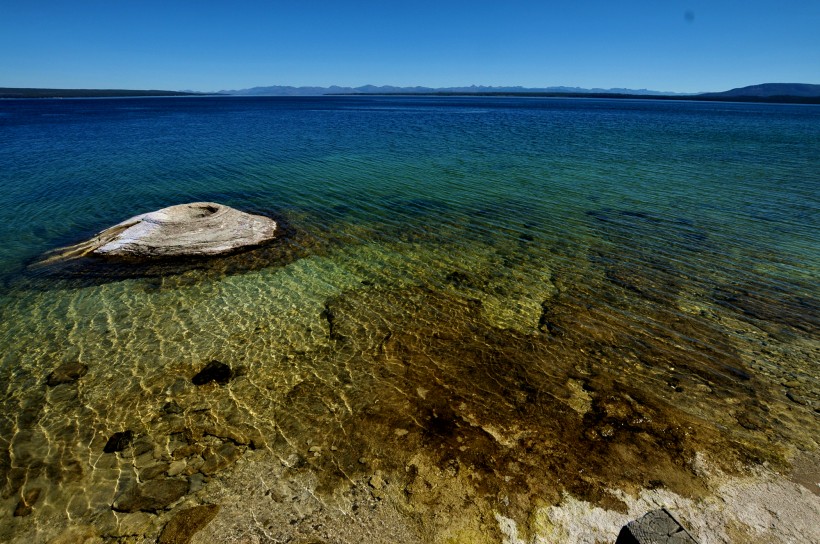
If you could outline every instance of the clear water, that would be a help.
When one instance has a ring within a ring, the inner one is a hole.
[[[121,493],[150,480],[187,481],[187,501],[207,501],[238,462],[294,466],[290,482],[310,474],[313,492],[329,501],[353,482],[367,482],[374,470],[408,492],[404,498],[423,519],[450,503],[440,493],[454,469],[474,504],[514,517],[565,492],[611,507],[608,490],[661,486],[695,495],[703,486],[691,465],[696,453],[713,453],[730,464],[784,462],[795,449],[816,450],[818,393],[820,108],[809,106],[555,99],[322,97],[0,101],[0,501],[0,540],[47,540],[76,525],[113,539],[129,514],[111,510]],[[189,201],[213,201],[278,218],[289,233],[270,247],[185,268],[134,275],[120,269],[58,271],[30,266],[47,251],[75,242],[138,213]],[[239,374],[228,385],[193,386],[190,378],[210,360],[224,361]],[[69,383],[47,386],[49,373],[66,362],[84,365],[88,373]],[[176,503],[150,509],[138,533],[155,536]],[[129,429],[135,441],[122,452],[103,453],[108,437]],[[179,460],[185,469],[168,477],[166,468]]]

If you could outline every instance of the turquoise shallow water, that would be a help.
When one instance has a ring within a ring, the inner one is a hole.
[[[702,449],[736,448],[738,456],[779,458],[774,445],[816,448],[818,398],[820,109],[810,106],[507,98],[220,98],[0,101],[0,403],[0,468],[3,512],[16,512],[22,501],[34,504],[30,513],[0,520],[1,539],[49,538],[79,522],[112,539],[121,528],[118,496],[149,481],[185,481],[190,499],[220,486],[218,475],[243,455],[302,456],[327,491],[370,466],[362,462],[395,447],[396,466],[383,460],[385,474],[423,453],[444,471],[454,460],[478,474],[487,497],[522,489],[517,500],[562,489],[597,501],[607,486],[665,485],[676,490],[697,488],[697,480],[676,462]],[[104,269],[68,271],[30,267],[43,253],[83,239],[135,214],[189,201],[213,201],[278,218],[289,234],[269,248],[145,276]],[[194,387],[190,378],[211,359],[231,365],[237,376],[227,386]],[[175,507],[173,502],[145,509],[141,534],[153,534]],[[529,466],[542,483],[501,475],[490,457]],[[49,373],[64,364],[82,365],[85,374],[67,384],[47,385]],[[109,436],[130,429],[137,445],[116,454],[102,451]],[[645,465],[646,482],[621,470],[625,457]],[[691,417],[703,433],[674,434]],[[594,476],[577,484],[578,464]],[[589,466],[568,456],[583,450]],[[172,462],[183,462],[181,473],[167,472]],[[624,452],[640,434],[638,452]],[[550,447],[526,442],[539,435]]]

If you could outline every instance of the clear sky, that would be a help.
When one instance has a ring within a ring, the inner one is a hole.
[[[237,2],[197,0],[0,0],[0,86],[25,87],[162,89],[210,91],[272,85],[360,86],[365,84],[410,86],[519,85],[529,87],[564,86],[644,88],[680,92],[716,91],[763,82],[820,83],[820,0],[565,0],[561,1],[335,0],[245,0]]]

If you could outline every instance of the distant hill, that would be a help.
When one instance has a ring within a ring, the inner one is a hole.
[[[354,87],[331,86],[327,87],[264,86],[238,90],[227,90],[216,93],[235,96],[311,96],[334,95],[435,95],[440,96],[463,95],[488,96],[532,96],[555,97],[654,99],[669,100],[724,101],[740,101],[786,103],[820,103],[820,85],[790,83],[768,83],[718,92],[693,94],[664,92],[642,89],[613,88],[609,89],[557,86],[541,88],[530,88],[518,86],[477,86],[434,88],[418,86],[414,87],[381,86],[369,85]]]
[[[336,95],[341,94],[511,94],[544,93],[595,94],[619,94],[657,96],[665,96],[677,94],[643,89],[625,89],[621,88],[607,89],[587,89],[576,87],[563,87],[529,88],[518,86],[503,87],[499,86],[475,86],[436,88],[418,86],[412,87],[382,86],[367,85],[358,87],[343,87],[339,86],[321,87],[268,86],[237,90],[225,90],[218,93],[239,96],[316,96],[332,94]]]
[[[112,89],[53,89],[31,88],[6,88],[0,87],[0,98],[76,98],[115,97],[148,97],[171,96],[186,96],[199,95],[203,93],[157,90],[134,90]]]
[[[790,83],[768,83],[737,88],[722,92],[704,93],[697,95],[701,97],[730,98],[738,98],[742,97],[757,98],[788,97],[816,98],[820,97],[820,85],[812,84]]]

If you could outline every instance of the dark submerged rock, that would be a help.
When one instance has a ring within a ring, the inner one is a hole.
[[[120,432],[114,433],[108,440],[103,449],[104,453],[110,453],[122,451],[131,444],[135,434],[130,430]]]
[[[161,409],[161,413],[166,415],[183,413],[184,412],[183,408],[179,406],[177,402],[172,400],[172,401],[167,402],[163,405]]]
[[[222,385],[226,384],[234,377],[234,373],[229,365],[216,360],[212,360],[199,372],[192,378],[192,383],[195,385],[203,385],[214,381]]]
[[[159,544],[186,544],[190,541],[194,534],[210,523],[217,514],[220,508],[218,505],[214,505],[208,504],[185,509],[178,512],[165,526],[159,538]]]
[[[46,382],[49,387],[53,387],[62,384],[74,382],[85,375],[88,369],[86,365],[76,362],[69,362],[61,365],[49,374]]]
[[[33,507],[41,493],[41,488],[32,488],[25,493],[21,498],[16,507],[13,514],[16,517],[24,517],[29,515],[32,513]]]
[[[154,512],[164,509],[182,497],[188,492],[189,484],[187,480],[177,479],[150,480],[142,484],[136,484],[126,490],[117,497],[112,506],[113,510],[121,512],[135,512],[139,511]]]
[[[640,518],[629,523],[623,527],[618,536],[615,544],[698,544],[695,540],[677,520],[664,508],[649,512]]]
[[[457,287],[475,287],[470,277],[466,274],[462,272],[458,271],[451,271],[445,278],[447,282]]]

